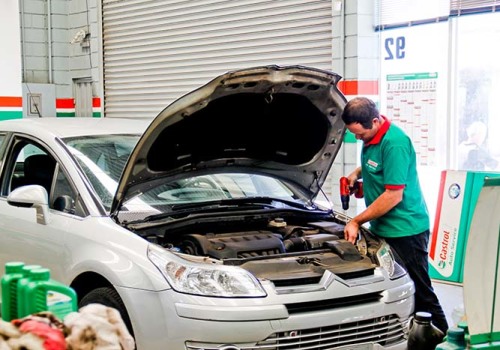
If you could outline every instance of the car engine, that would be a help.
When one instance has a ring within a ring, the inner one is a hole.
[[[252,228],[244,231],[230,230],[227,226],[233,228],[238,225],[224,225],[225,229],[221,229],[221,224],[205,226],[207,232],[172,234],[171,230],[163,236],[146,237],[151,241],[159,244],[173,251],[194,256],[202,256],[226,265],[239,266],[253,273],[256,277],[268,279],[279,285],[302,284],[317,283],[327,269],[341,278],[349,279],[372,275],[376,266],[375,251],[379,245],[379,241],[370,235],[362,235],[356,246],[344,239],[344,226],[341,222],[325,221],[308,222],[304,224],[288,223],[282,218],[274,218],[260,227],[253,222]]]

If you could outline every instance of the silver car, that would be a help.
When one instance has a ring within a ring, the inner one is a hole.
[[[1,186],[0,211],[0,265],[17,260],[50,268],[52,278],[75,288],[80,306],[98,302],[118,309],[141,350],[167,349],[212,350],[255,349],[278,350],[296,349],[406,349],[407,324],[414,307],[414,284],[396,260],[387,244],[363,228],[355,246],[343,239],[343,228],[348,218],[328,207],[321,188],[342,143],[345,127],[340,117],[346,100],[336,87],[340,77],[330,72],[299,66],[265,66],[226,73],[168,106],[154,120],[37,118],[0,122]]]

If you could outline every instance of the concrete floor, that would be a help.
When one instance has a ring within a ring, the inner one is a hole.
[[[439,299],[444,312],[447,318],[449,327],[456,326],[457,320],[463,313],[463,289],[461,284],[454,284],[436,280],[432,280],[433,287]]]

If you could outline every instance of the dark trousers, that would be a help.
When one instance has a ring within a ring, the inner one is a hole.
[[[386,242],[390,245],[393,251],[397,254],[396,258],[407,270],[415,285],[415,312],[421,311],[425,311],[432,314],[432,323],[446,334],[448,328],[448,324],[444,313],[432,286],[428,271],[428,245],[430,232],[427,230],[417,235],[397,238],[385,238]]]

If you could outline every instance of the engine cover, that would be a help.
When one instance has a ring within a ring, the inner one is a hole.
[[[278,254],[286,252],[282,241],[276,234],[266,231],[249,231],[251,232],[240,233],[210,234],[205,235],[195,234],[187,235],[181,245],[180,250],[186,253],[196,255],[205,255],[219,259],[226,259],[245,258],[257,256]]]

